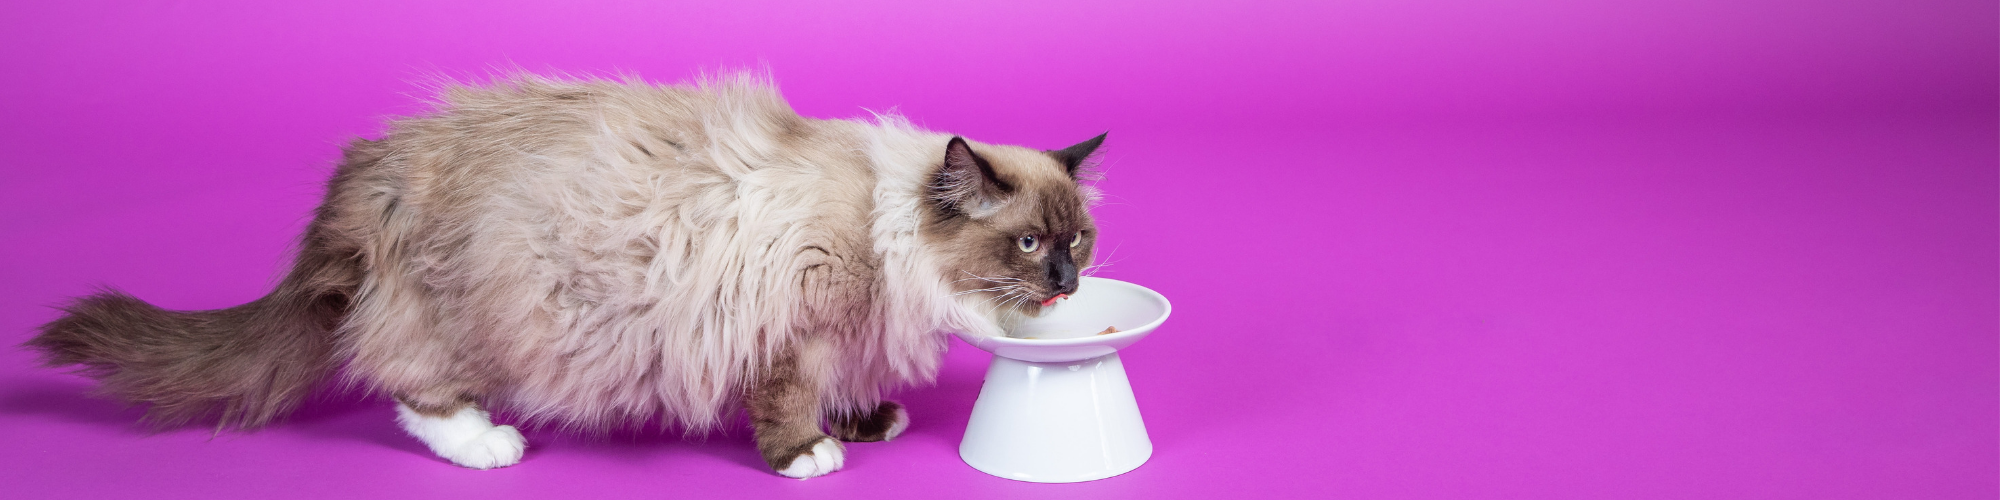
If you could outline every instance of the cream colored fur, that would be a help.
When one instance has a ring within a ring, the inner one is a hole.
[[[997,334],[995,323],[973,298],[953,298],[951,284],[920,232],[925,185],[949,136],[916,129],[896,115],[878,115],[872,122],[799,118],[769,85],[746,75],[731,75],[689,87],[518,77],[490,87],[448,87],[435,115],[397,121],[383,140],[356,143],[347,171],[329,196],[332,230],[353,241],[367,270],[338,337],[354,377],[379,390],[435,402],[478,397],[536,418],[587,428],[613,427],[663,416],[694,431],[714,426],[773,355],[801,345],[800,370],[816,382],[828,411],[872,407],[884,389],[932,380],[949,330]]]

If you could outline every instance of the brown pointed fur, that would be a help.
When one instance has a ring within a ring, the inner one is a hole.
[[[70,302],[61,318],[40,327],[40,333],[25,345],[40,351],[47,366],[81,365],[80,372],[100,379],[100,393],[147,408],[146,418],[158,428],[213,418],[219,427],[258,428],[292,411],[335,367],[333,331],[345,313],[361,272],[349,248],[342,248],[318,220],[309,227],[292,270],[274,292],[247,304],[219,310],[181,312],[164,310],[118,291],[108,290]],[[326,219],[331,203],[320,208],[319,220]]]

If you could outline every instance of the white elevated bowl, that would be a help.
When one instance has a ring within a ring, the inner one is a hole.
[[[1015,328],[1008,337],[984,337],[959,333],[959,337],[975,346],[995,354],[960,447],[961,459],[976,469],[1003,478],[1046,483],[1082,482],[1110,477],[1134,470],[1150,458],[1152,447],[1117,351],[1142,339],[1168,318],[1172,307],[1162,295],[1140,286],[1111,279],[1082,277],[1077,292]],[[1117,327],[1118,333],[1096,335],[1108,327]]]

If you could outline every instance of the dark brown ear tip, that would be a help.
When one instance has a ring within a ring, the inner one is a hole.
[[[948,164],[954,161],[977,163],[982,163],[985,161],[975,151],[971,149],[969,142],[961,136],[954,136],[948,141],[945,153],[945,158]]]
[[[1108,130],[1093,138],[1060,150],[1044,151],[1049,155],[1064,165],[1066,171],[1073,176],[1077,175],[1077,170],[1099,147],[1108,135]]]
[[[953,136],[947,143],[945,151],[945,156],[948,161],[954,158],[966,159],[977,158],[978,154],[972,150],[969,141],[960,136]]]

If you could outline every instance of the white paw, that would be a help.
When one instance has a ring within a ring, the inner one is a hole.
[[[468,441],[440,455],[458,465],[474,469],[487,469],[510,466],[519,463],[525,452],[525,438],[514,426],[503,425],[491,428]]]
[[[460,466],[476,469],[488,469],[513,465],[520,461],[525,451],[525,439],[517,429],[511,426],[493,426],[487,412],[471,406],[461,408],[448,417],[437,417],[420,414],[399,401],[397,408],[399,423],[406,432],[422,441],[437,455]]]
[[[883,439],[885,441],[894,439],[907,429],[910,421],[905,408],[897,407],[894,412],[893,420]]]
[[[811,448],[809,452],[794,458],[791,464],[778,472],[783,476],[801,479],[822,476],[840,469],[844,461],[844,450],[836,440],[831,438],[823,438]]]

